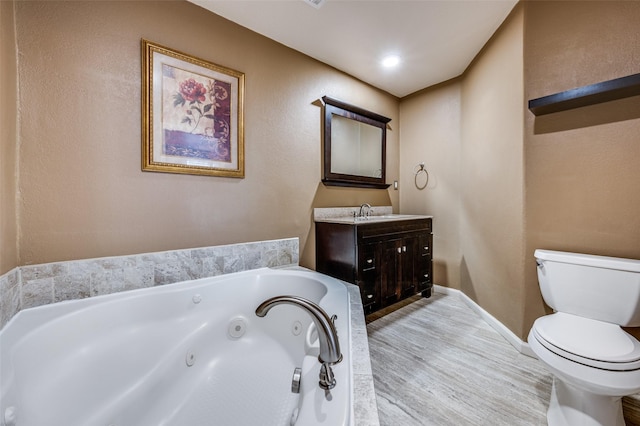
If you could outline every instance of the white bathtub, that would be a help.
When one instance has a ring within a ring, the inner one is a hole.
[[[264,268],[256,270],[27,309],[16,315],[0,333],[0,424],[11,426],[160,426],[353,425],[353,391],[349,295],[344,285],[330,277],[307,270],[276,270]],[[255,315],[256,307],[267,298],[281,295],[296,295],[317,303],[329,315],[337,315],[336,324],[343,360],[332,367],[338,384],[328,394],[318,386],[318,344],[310,315],[296,305],[274,306],[263,319]],[[303,369],[300,393],[290,391],[295,367]]]

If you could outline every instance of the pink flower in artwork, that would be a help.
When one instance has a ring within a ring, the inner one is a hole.
[[[218,87],[215,80],[210,79],[206,82],[206,86],[193,78],[189,78],[182,81],[178,84],[178,89],[173,95],[173,107],[183,109],[184,114],[180,122],[191,127],[190,134],[198,129],[202,119],[214,121],[214,126],[206,125],[203,130],[205,135],[209,134],[212,138],[217,131],[215,128],[216,109],[220,107],[220,102],[225,101],[228,97],[227,91],[222,87]],[[210,103],[205,103],[208,95]]]
[[[180,83],[180,93],[186,101],[191,102],[197,101],[198,102],[204,102],[206,98],[205,97],[207,90],[201,83],[197,82],[192,78],[191,78]]]

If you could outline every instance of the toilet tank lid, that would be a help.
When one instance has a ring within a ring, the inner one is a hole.
[[[574,264],[602,268],[619,270],[640,273],[640,260],[626,258],[622,258],[585,254],[550,250],[536,249],[533,255],[539,260]]]

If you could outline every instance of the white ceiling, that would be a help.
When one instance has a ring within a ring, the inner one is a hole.
[[[518,0],[327,0],[317,9],[303,0],[189,0],[221,16],[336,68],[398,97],[403,97],[414,92],[458,76],[463,72],[511,11]],[[395,69],[384,69],[379,63],[388,53],[401,56],[401,62]]]

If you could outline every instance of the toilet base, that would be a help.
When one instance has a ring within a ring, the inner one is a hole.
[[[548,426],[625,426],[622,408],[621,397],[615,397],[598,395],[582,390],[563,381],[554,376],[550,402],[547,414]]]

